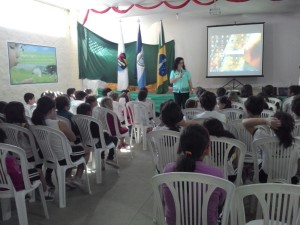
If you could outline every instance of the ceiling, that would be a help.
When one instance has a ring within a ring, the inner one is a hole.
[[[150,10],[140,9],[135,6],[125,14],[115,13],[111,8],[109,11],[110,15],[121,18],[124,17],[140,16],[156,14],[187,14],[191,16],[210,16],[209,9],[215,7],[220,8],[222,16],[233,15],[262,13],[266,14],[273,13],[286,13],[300,15],[300,0],[249,0],[245,2],[232,2],[225,0],[217,0],[214,4],[206,6],[198,5],[191,0],[184,8],[178,9],[170,9],[164,4],[154,9]],[[162,0],[74,0],[34,0],[37,1],[67,9],[85,10],[90,9],[101,11],[110,7],[118,7],[123,10],[128,9],[129,6],[133,4],[138,4],[149,7],[159,3]],[[165,0],[165,1],[175,6],[177,6],[188,0]],[[197,0],[200,2],[210,2],[213,0]]]

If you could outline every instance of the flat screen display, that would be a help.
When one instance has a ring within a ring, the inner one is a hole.
[[[240,24],[216,26],[211,26],[207,27],[207,78],[222,77],[256,77],[263,76],[263,57],[264,23],[259,23],[253,24]]]

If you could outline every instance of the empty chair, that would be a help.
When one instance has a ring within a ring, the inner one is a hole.
[[[222,225],[228,224],[228,218],[235,187],[232,183],[224,179],[208,175],[196,173],[178,172],[171,173],[168,173],[157,175],[152,178],[152,184],[154,191],[154,201],[157,206],[159,215],[159,224],[166,224],[164,212],[167,210],[162,207],[166,206],[166,202],[162,202],[167,200],[161,198],[166,198],[166,196],[161,195],[161,189],[164,189],[164,194],[168,194],[170,201],[174,200],[174,204],[175,218],[171,218],[176,220],[176,225],[210,225],[211,217],[217,217],[217,212],[212,211],[211,204],[210,198],[215,199],[214,195],[218,195],[218,193],[224,193],[225,200],[223,208]],[[213,218],[215,221],[217,218]]]
[[[241,180],[243,167],[246,150],[246,145],[240,141],[235,139],[222,137],[220,138],[214,136],[210,136],[211,145],[210,146],[210,152],[203,161],[214,167],[219,167],[223,172],[226,179],[234,171],[228,171],[234,169],[232,165],[234,163],[231,161],[236,161],[237,166],[236,171],[236,178],[234,182],[238,187],[242,183]]]
[[[190,120],[194,119],[194,116],[203,112],[205,110],[198,108],[184,108],[186,109],[182,109],[182,113],[184,114],[186,120]]]
[[[163,172],[163,170],[167,163],[174,162],[176,161],[178,156],[177,153],[180,133],[175,131],[167,130],[159,130],[157,131],[153,131],[147,134],[147,140],[149,148],[151,151],[153,155],[153,160],[155,167],[156,171],[159,173]]]
[[[269,183],[264,184],[256,184],[241,186],[236,189],[235,194],[235,203],[236,207],[238,224],[253,225],[299,225],[300,217],[299,207],[300,187],[297,185]],[[245,198],[249,196],[256,196],[258,203],[258,207],[262,209],[262,217],[257,217],[253,219],[247,219],[248,222],[246,224],[245,206],[244,202],[246,202]]]
[[[93,150],[93,161],[95,162],[96,170],[96,182],[98,183],[102,183],[102,166],[101,153],[106,150],[108,150],[115,147],[114,143],[112,142],[107,145],[106,144],[104,137],[104,132],[103,127],[100,121],[95,119],[95,118],[85,115],[73,115],[72,119],[79,129],[82,141],[83,146],[92,146]],[[98,138],[93,138],[91,131],[91,123],[95,123],[99,128],[99,130],[100,140]],[[117,151],[115,151],[115,157],[117,160]],[[100,148],[97,144],[98,144],[99,140],[101,144]]]
[[[243,110],[236,108],[229,108],[225,109],[220,110],[220,113],[226,114],[225,115],[227,119],[227,122],[232,121],[237,119],[241,119],[245,118],[245,112]]]
[[[31,126],[30,129],[33,133],[43,154],[44,160],[44,167],[50,168],[54,170],[56,174],[59,191],[59,207],[62,208],[66,207],[66,199],[65,180],[66,170],[71,168],[76,167],[81,164],[85,165],[84,166],[85,172],[84,171],[85,176],[85,180],[87,192],[91,194],[90,186],[89,181],[85,159],[82,157],[75,161],[72,160],[70,155],[72,152],[70,144],[66,136],[62,132],[47,126],[43,126],[39,125],[40,126]],[[60,161],[65,160],[65,165],[61,165]]]
[[[261,117],[264,118],[268,118],[274,115],[275,112],[271,110],[264,109],[261,114]]]
[[[33,191],[38,188],[46,219],[50,218],[49,217],[46,203],[43,189],[40,180],[36,180],[32,182],[29,180],[27,160],[26,155],[24,150],[16,146],[13,146],[8,144],[4,144],[0,143],[0,160],[1,158],[0,165],[0,196],[2,212],[2,216],[4,220],[9,219],[11,215],[10,206],[10,198],[14,198],[15,200],[17,210],[18,214],[19,224],[24,225],[28,225],[27,210],[26,211],[25,195]],[[6,158],[8,153],[12,153],[19,158],[20,166],[21,171],[24,184],[24,188],[20,190],[16,190],[14,186],[11,178],[8,172],[6,164]]]
[[[300,149],[300,141],[296,139],[294,143],[290,147],[286,148],[282,145],[279,144],[279,139],[276,137],[269,137],[271,138],[266,138],[255,140],[253,143],[253,150],[256,151],[260,149],[263,155],[263,167],[264,171],[268,176],[267,181],[268,183],[272,182],[291,183],[291,178],[296,174],[297,170],[298,152]]]

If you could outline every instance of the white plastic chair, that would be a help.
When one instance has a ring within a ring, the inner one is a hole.
[[[245,107],[243,103],[236,102],[232,102],[231,106],[232,104],[232,108],[240,109],[246,112],[246,111]]]
[[[195,115],[202,113],[204,111],[203,109],[195,108],[185,108],[187,109],[182,109],[182,113],[184,114],[186,120],[193,120]]]
[[[38,148],[35,141],[34,137],[31,131],[30,130],[15,124],[4,123],[0,123],[0,127],[5,133],[7,137],[5,141],[5,143],[17,146],[24,149],[26,154],[27,159],[33,156],[34,158],[34,165],[32,165],[32,169],[34,166],[42,163],[42,161],[38,154]],[[28,148],[23,148],[24,144],[29,145]]]
[[[236,189],[235,194],[235,201],[238,223],[238,224],[249,225],[299,225],[300,218],[299,205],[300,190],[300,186],[296,185],[284,184],[268,183],[263,184],[256,184],[241,186]],[[244,201],[247,196],[255,196],[259,204],[258,207],[262,209],[262,218],[257,216],[257,217],[251,220],[246,223],[245,208]]]
[[[22,225],[28,225],[27,211],[26,208],[25,195],[33,191],[38,188],[42,203],[44,211],[45,217],[49,220],[49,216],[44,194],[40,179],[32,182],[29,180],[27,160],[26,155],[24,150],[16,146],[0,143],[0,156],[1,161],[0,166],[0,196],[3,220],[8,220],[11,216],[10,203],[10,198],[14,198],[15,200],[17,210],[18,214],[19,224]],[[6,157],[9,151],[10,152],[14,153],[19,159],[23,179],[24,183],[24,190],[15,190],[14,186],[10,177],[7,171],[6,162]]]
[[[268,106],[269,110],[273,111],[275,113],[277,110],[277,106],[275,104],[268,102],[266,102]]]
[[[210,152],[207,157],[205,157],[204,161],[208,164],[212,166],[220,168],[223,172],[224,176],[227,180],[228,174],[228,164],[230,159],[229,154],[230,153],[236,154],[236,158],[238,159],[238,165],[237,165],[235,185],[237,186],[241,185],[242,181],[242,173],[244,161],[246,150],[246,145],[240,141],[235,139],[222,137],[220,138],[214,136],[210,136],[211,145],[210,148]]]
[[[81,164],[84,164],[85,172],[84,171],[85,176],[85,180],[87,192],[91,194],[90,186],[89,181],[85,159],[82,157],[78,160],[73,162],[70,157],[72,150],[69,142],[66,136],[62,132],[47,126],[31,126],[30,129],[33,133],[43,154],[44,160],[44,165],[45,167],[53,169],[56,173],[59,192],[59,208],[66,208],[66,197],[65,180],[65,176],[66,170],[71,168],[76,167]],[[65,159],[67,165],[60,165],[59,161]],[[56,143],[59,143],[60,146],[54,146],[53,143],[54,138]]]
[[[291,183],[291,178],[296,174],[297,170],[298,152],[300,149],[300,142],[297,138],[290,148],[285,148],[281,145],[279,145],[279,141],[277,137],[269,137],[271,138],[266,138],[255,140],[253,143],[253,150],[256,151],[259,149],[261,149],[263,155],[263,159],[265,164],[268,171],[264,171],[268,174],[268,183],[274,182],[287,183]]]
[[[115,147],[114,143],[112,142],[109,144],[107,146],[104,137],[104,132],[102,127],[102,123],[94,118],[86,115],[73,115],[72,119],[79,129],[83,146],[92,146],[93,150],[93,160],[95,164],[96,174],[96,182],[97,184],[102,183],[102,166],[101,153],[106,150],[108,150]],[[101,146],[103,147],[98,147],[95,145],[99,142],[99,138],[93,138],[90,127],[91,127],[91,123],[94,123],[98,125],[99,129],[100,138]],[[117,162],[118,162],[117,153],[117,151],[115,151],[115,157]]]
[[[72,126],[70,120],[65,117],[57,115],[56,117],[58,121],[59,120],[62,121],[66,123],[71,130],[72,128]]]
[[[261,118],[268,118],[273,116],[275,112],[271,110],[264,109],[261,114]]]
[[[127,110],[131,116],[132,126],[130,142],[130,147],[132,144],[132,139],[134,134],[136,143],[140,143],[140,138],[142,135],[143,141],[143,150],[147,150],[147,139],[146,141],[147,133],[147,128],[152,127],[152,126],[149,122],[148,114],[148,110],[146,106],[143,104],[139,102],[133,101],[129,101],[131,102],[126,103],[126,106]]]
[[[287,100],[286,98],[282,105],[282,111],[285,112],[292,114],[291,107],[292,100],[294,99],[294,96],[290,96],[292,97],[288,97]]]
[[[180,133],[175,131],[167,130],[160,130],[156,131],[153,131],[147,134],[147,138],[148,146],[151,151],[153,155],[153,161],[155,166],[155,170],[159,173],[163,172],[165,166],[169,163],[174,162],[177,160],[178,156],[177,152],[178,148]]]
[[[293,136],[300,136],[300,120],[295,120],[295,125],[293,133]]]
[[[281,109],[282,105],[282,101],[280,99],[273,97],[268,97],[269,102],[275,105],[278,104],[279,105],[279,109]]]
[[[220,109],[220,113],[226,114],[225,115],[227,119],[227,122],[229,122],[233,120],[241,119],[245,118],[245,112],[243,110],[236,108],[229,108],[221,110]]]
[[[162,200],[161,190],[163,186],[167,187],[170,191],[174,200],[176,213],[176,225],[209,225],[207,219],[209,199],[217,188],[223,189],[226,194],[223,210],[222,225],[228,225],[228,219],[232,201],[235,188],[234,184],[224,179],[208,175],[197,173],[174,172],[172,173],[168,173],[157,175],[152,178],[152,185],[154,192],[154,200],[159,212],[159,224],[167,225],[166,224],[164,217],[163,198]]]

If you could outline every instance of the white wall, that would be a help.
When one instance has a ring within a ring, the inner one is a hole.
[[[15,100],[23,102],[23,95],[27,92],[32,92],[38,98],[43,91],[48,90],[65,92],[68,87],[81,88],[81,82],[78,77],[77,49],[73,46],[77,45],[77,41],[71,33],[76,33],[76,21],[73,16],[66,11],[33,1],[23,0],[0,1],[0,100],[9,101]],[[8,56],[7,41],[46,46],[56,47],[56,51],[58,79],[58,83],[46,84],[32,84],[10,85],[10,79],[8,61]]]
[[[121,19],[124,39],[125,43],[136,40],[137,32],[137,20],[140,20],[142,36],[143,42],[149,44],[157,44],[159,28],[159,22],[162,18],[164,27],[166,42],[174,38],[176,56],[180,56],[184,57],[187,68],[191,73],[194,86],[202,86],[208,88],[216,88],[223,85],[229,81],[229,78],[218,78],[210,79],[206,78],[207,26],[215,25],[241,23],[261,22],[265,22],[264,77],[260,78],[238,78],[239,81],[245,84],[248,83],[260,87],[269,84],[282,87],[294,84],[298,84],[300,73],[300,15],[251,15],[226,16],[218,17],[208,17],[204,18],[198,17],[192,17],[187,14],[179,15],[178,20],[175,15],[156,15],[140,17],[125,18]],[[85,26],[93,31],[103,37],[109,40],[117,43],[119,35],[119,24],[120,19],[110,19],[104,15],[91,13]],[[83,22],[83,19],[78,20]]]

